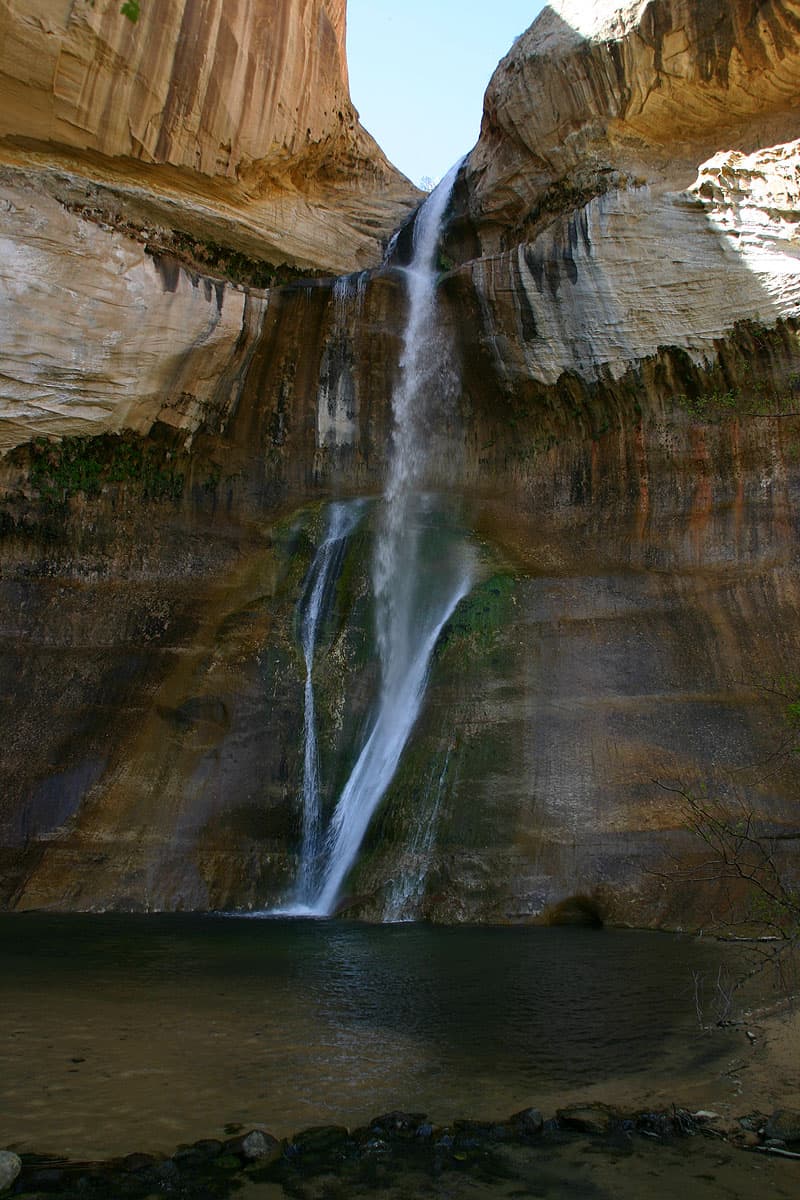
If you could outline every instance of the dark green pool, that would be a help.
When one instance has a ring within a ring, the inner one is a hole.
[[[715,974],[721,953],[717,946],[665,934],[571,929],[367,926],[329,922],[246,920],[226,917],[8,914],[0,916],[0,1143],[86,1155],[171,1147],[181,1139],[214,1135],[228,1123],[261,1121],[280,1135],[319,1122],[355,1123],[391,1108],[414,1108],[443,1121],[461,1115],[501,1117],[526,1105],[578,1095],[637,1097],[680,1088],[681,1081],[710,1069],[710,1043],[696,1025],[693,976]]]

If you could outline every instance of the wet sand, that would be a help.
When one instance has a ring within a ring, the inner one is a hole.
[[[800,1183],[800,1163],[742,1151],[698,1137],[662,1145],[641,1139],[613,1143],[585,1137],[561,1143],[527,1147],[504,1147],[491,1153],[483,1162],[435,1174],[393,1169],[390,1163],[378,1164],[371,1178],[358,1182],[329,1173],[310,1180],[292,1181],[290,1194],[298,1200],[353,1200],[361,1196],[384,1200],[419,1200],[423,1196],[444,1200],[638,1200],[796,1200]],[[247,1183],[235,1195],[243,1200],[284,1200],[287,1194],[278,1182]]]

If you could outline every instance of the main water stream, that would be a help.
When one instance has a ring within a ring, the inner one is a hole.
[[[343,883],[356,859],[370,821],[391,782],[422,705],[430,660],[442,629],[471,585],[476,565],[469,541],[450,542],[449,552],[440,557],[433,572],[422,571],[420,545],[426,520],[436,499],[424,491],[431,443],[430,424],[442,423],[447,400],[447,357],[436,315],[437,250],[442,221],[461,163],[457,163],[421,207],[414,222],[412,260],[404,270],[409,301],[397,384],[392,397],[393,427],[387,480],[373,548],[373,583],[380,676],[379,690],[361,748],[327,825],[323,830],[314,688],[314,660],[317,632],[347,539],[362,512],[358,501],[331,504],[325,529],[307,578],[301,603],[301,638],[306,667],[302,804],[303,832],[299,871],[293,895],[274,915],[328,915],[333,912]],[[333,300],[341,303],[342,288]]]

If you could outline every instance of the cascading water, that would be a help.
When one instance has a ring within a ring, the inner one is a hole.
[[[298,912],[307,908],[317,889],[323,840],[319,758],[313,676],[314,656],[320,624],[330,607],[330,594],[339,575],[348,539],[360,521],[365,502],[357,501],[331,503],[328,511],[327,526],[308,573],[301,600],[300,637],[306,668],[304,695],[304,753],[302,798],[303,834],[294,908]]]
[[[336,805],[321,849],[319,786],[316,740],[311,668],[317,625],[311,621],[303,629],[303,645],[307,666],[303,851],[296,905],[290,911],[325,916],[333,911],[342,883],[354,863],[374,811],[388,788],[422,705],[431,657],[442,629],[471,585],[475,561],[471,550],[459,540],[440,547],[435,561],[422,565],[421,549],[428,526],[435,523],[436,499],[423,492],[430,456],[431,437],[426,425],[435,414],[442,373],[441,335],[436,319],[436,255],[441,224],[460,164],[451,170],[421,208],[415,220],[412,262],[404,270],[407,283],[408,311],[398,385],[392,398],[394,423],[388,476],[375,543],[372,574],[376,609],[376,632],[381,671],[380,688],[365,741]],[[317,586],[324,592],[323,574],[329,569],[320,561],[318,584],[309,582],[312,598]]]
[[[352,372],[353,352],[353,330],[363,310],[368,271],[337,278],[332,289],[332,317],[329,335],[323,350],[317,399],[317,437],[319,447],[340,447],[354,444],[358,437],[358,408],[356,391]]]
[[[341,886],[356,857],[372,815],[390,783],[422,703],[430,658],[442,628],[470,586],[473,566],[469,553],[454,553],[440,563],[434,580],[420,578],[419,541],[422,521],[430,507],[430,499],[418,494],[427,468],[426,440],[422,413],[430,409],[440,359],[436,315],[436,255],[441,224],[460,164],[453,168],[424,204],[415,221],[413,258],[406,271],[409,306],[398,383],[393,396],[394,431],[381,525],[376,541],[373,569],[378,644],[381,666],[380,694],[370,732],[334,811],[327,840],[325,873],[313,908],[322,915],[332,912]]]
[[[423,893],[436,836],[438,819],[450,760],[451,748],[447,749],[443,762],[433,762],[422,804],[423,811],[414,831],[405,856],[406,862],[402,873],[392,881],[382,916],[383,922],[396,923],[415,919]]]

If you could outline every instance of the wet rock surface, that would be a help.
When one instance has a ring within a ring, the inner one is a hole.
[[[789,1109],[778,1109],[770,1116],[764,1127],[764,1135],[767,1140],[782,1142],[793,1148],[800,1148],[800,1111]]]

